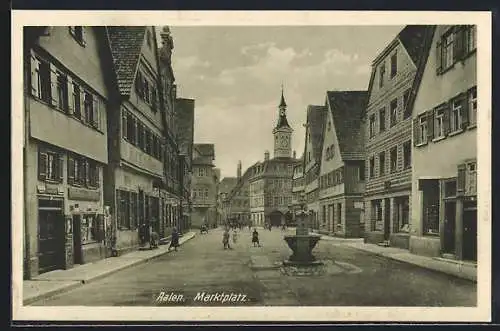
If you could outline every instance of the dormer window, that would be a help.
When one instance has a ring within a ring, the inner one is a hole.
[[[85,46],[85,42],[84,27],[82,26],[70,26],[69,29],[70,33],[73,37],[81,46]]]

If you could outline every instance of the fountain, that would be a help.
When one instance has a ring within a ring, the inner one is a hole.
[[[295,266],[299,267],[302,266],[306,267],[308,266],[323,265],[323,262],[319,261],[312,255],[312,251],[322,236],[315,234],[309,234],[309,214],[306,210],[305,197],[303,193],[300,198],[301,209],[295,213],[297,222],[295,235],[285,235],[284,239],[293,253],[288,259],[282,263],[286,266]]]

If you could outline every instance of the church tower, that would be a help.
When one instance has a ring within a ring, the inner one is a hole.
[[[283,85],[282,87],[281,100],[279,106],[279,113],[278,122],[276,126],[273,130],[274,140],[274,157],[284,157],[291,158],[291,142],[292,134],[293,130],[288,123],[286,116],[286,109],[287,107],[283,93]]]

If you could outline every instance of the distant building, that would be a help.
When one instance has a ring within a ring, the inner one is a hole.
[[[238,164],[236,181],[233,188],[228,193],[223,201],[223,207],[228,220],[235,221],[246,225],[250,224],[250,205],[249,182],[249,168],[242,176],[241,171],[241,160]]]
[[[238,177],[225,177],[220,181],[219,185],[218,202],[219,208],[221,212],[221,217],[218,223],[219,225],[223,225],[230,218],[227,200],[231,192],[235,187],[238,182]]]
[[[217,223],[217,187],[219,178],[214,164],[215,156],[215,151],[214,144],[194,144],[193,153],[192,169],[193,173],[191,186],[192,194],[192,208],[191,223],[193,228],[198,228],[205,223],[214,228]]]
[[[39,274],[53,270],[70,268],[75,264],[88,263],[105,257],[104,240],[105,229],[103,183],[104,169],[108,163],[107,124],[112,105],[110,101],[116,96],[116,82],[113,78],[113,64],[104,27],[69,26],[51,27],[24,27],[24,115],[25,119],[24,154],[24,231],[24,264],[25,278],[31,278]]]
[[[182,223],[180,227],[182,231],[190,228],[191,224],[191,218],[192,204],[191,197],[192,171],[193,146],[194,134],[194,122],[195,100],[182,98],[177,98],[175,104],[175,109],[177,132],[177,140],[179,148],[180,158],[179,164],[180,168],[181,180],[180,178],[182,196],[181,205]]]
[[[270,158],[269,152],[265,152],[263,161],[256,163],[248,169],[249,182],[250,206],[251,220],[253,224],[261,226],[266,223],[270,223],[277,226],[284,222],[292,217],[290,210],[292,203],[292,185],[293,167],[299,161],[292,157],[291,142],[292,134],[293,130],[288,123],[286,115],[286,110],[287,106],[282,91],[281,100],[279,107],[279,113],[278,122],[273,131],[274,139],[274,158]]]
[[[305,200],[304,179],[304,171],[303,156],[298,161],[293,167],[292,188],[292,203],[291,210],[293,214],[302,208],[301,203],[302,203],[301,199],[304,198]]]
[[[304,192],[310,219],[310,227],[319,231],[320,227],[318,216],[319,210],[319,185],[318,180],[320,172],[322,147],[323,143],[324,123],[326,122],[327,107],[323,106],[319,106],[309,105],[307,109],[307,117],[305,127],[305,140],[303,165],[304,187]],[[326,221],[320,225],[322,229],[326,226]]]
[[[324,127],[322,149],[320,156],[321,163],[319,180],[319,202],[321,229],[326,232],[340,237],[359,237],[363,235],[363,196],[365,180],[364,159],[363,128],[361,116],[367,101],[367,91],[327,91],[325,104],[328,109]]]
[[[476,26],[460,26],[440,25],[435,28],[429,55],[424,57],[425,69],[422,74],[421,83],[416,93],[413,106],[413,136],[414,142],[412,152],[413,171],[412,176],[412,207],[410,252],[430,256],[440,256],[462,260],[477,260],[477,142],[477,73]]]
[[[369,99],[364,117],[365,130],[366,168],[367,172],[365,194],[365,229],[366,241],[370,243],[381,243],[407,249],[409,245],[409,227],[411,216],[411,178],[412,174],[411,143],[412,138],[411,127],[412,110],[409,100],[413,89],[418,86],[423,68],[421,58],[427,55],[430,43],[426,41],[431,28],[423,25],[405,27],[373,61],[371,78],[369,85]]]

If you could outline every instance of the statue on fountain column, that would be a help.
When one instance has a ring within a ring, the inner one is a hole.
[[[170,65],[171,61],[172,51],[174,47],[173,39],[171,35],[170,30],[168,26],[164,26],[161,33],[160,34],[162,41],[162,46],[160,50],[160,60],[165,63]]]

